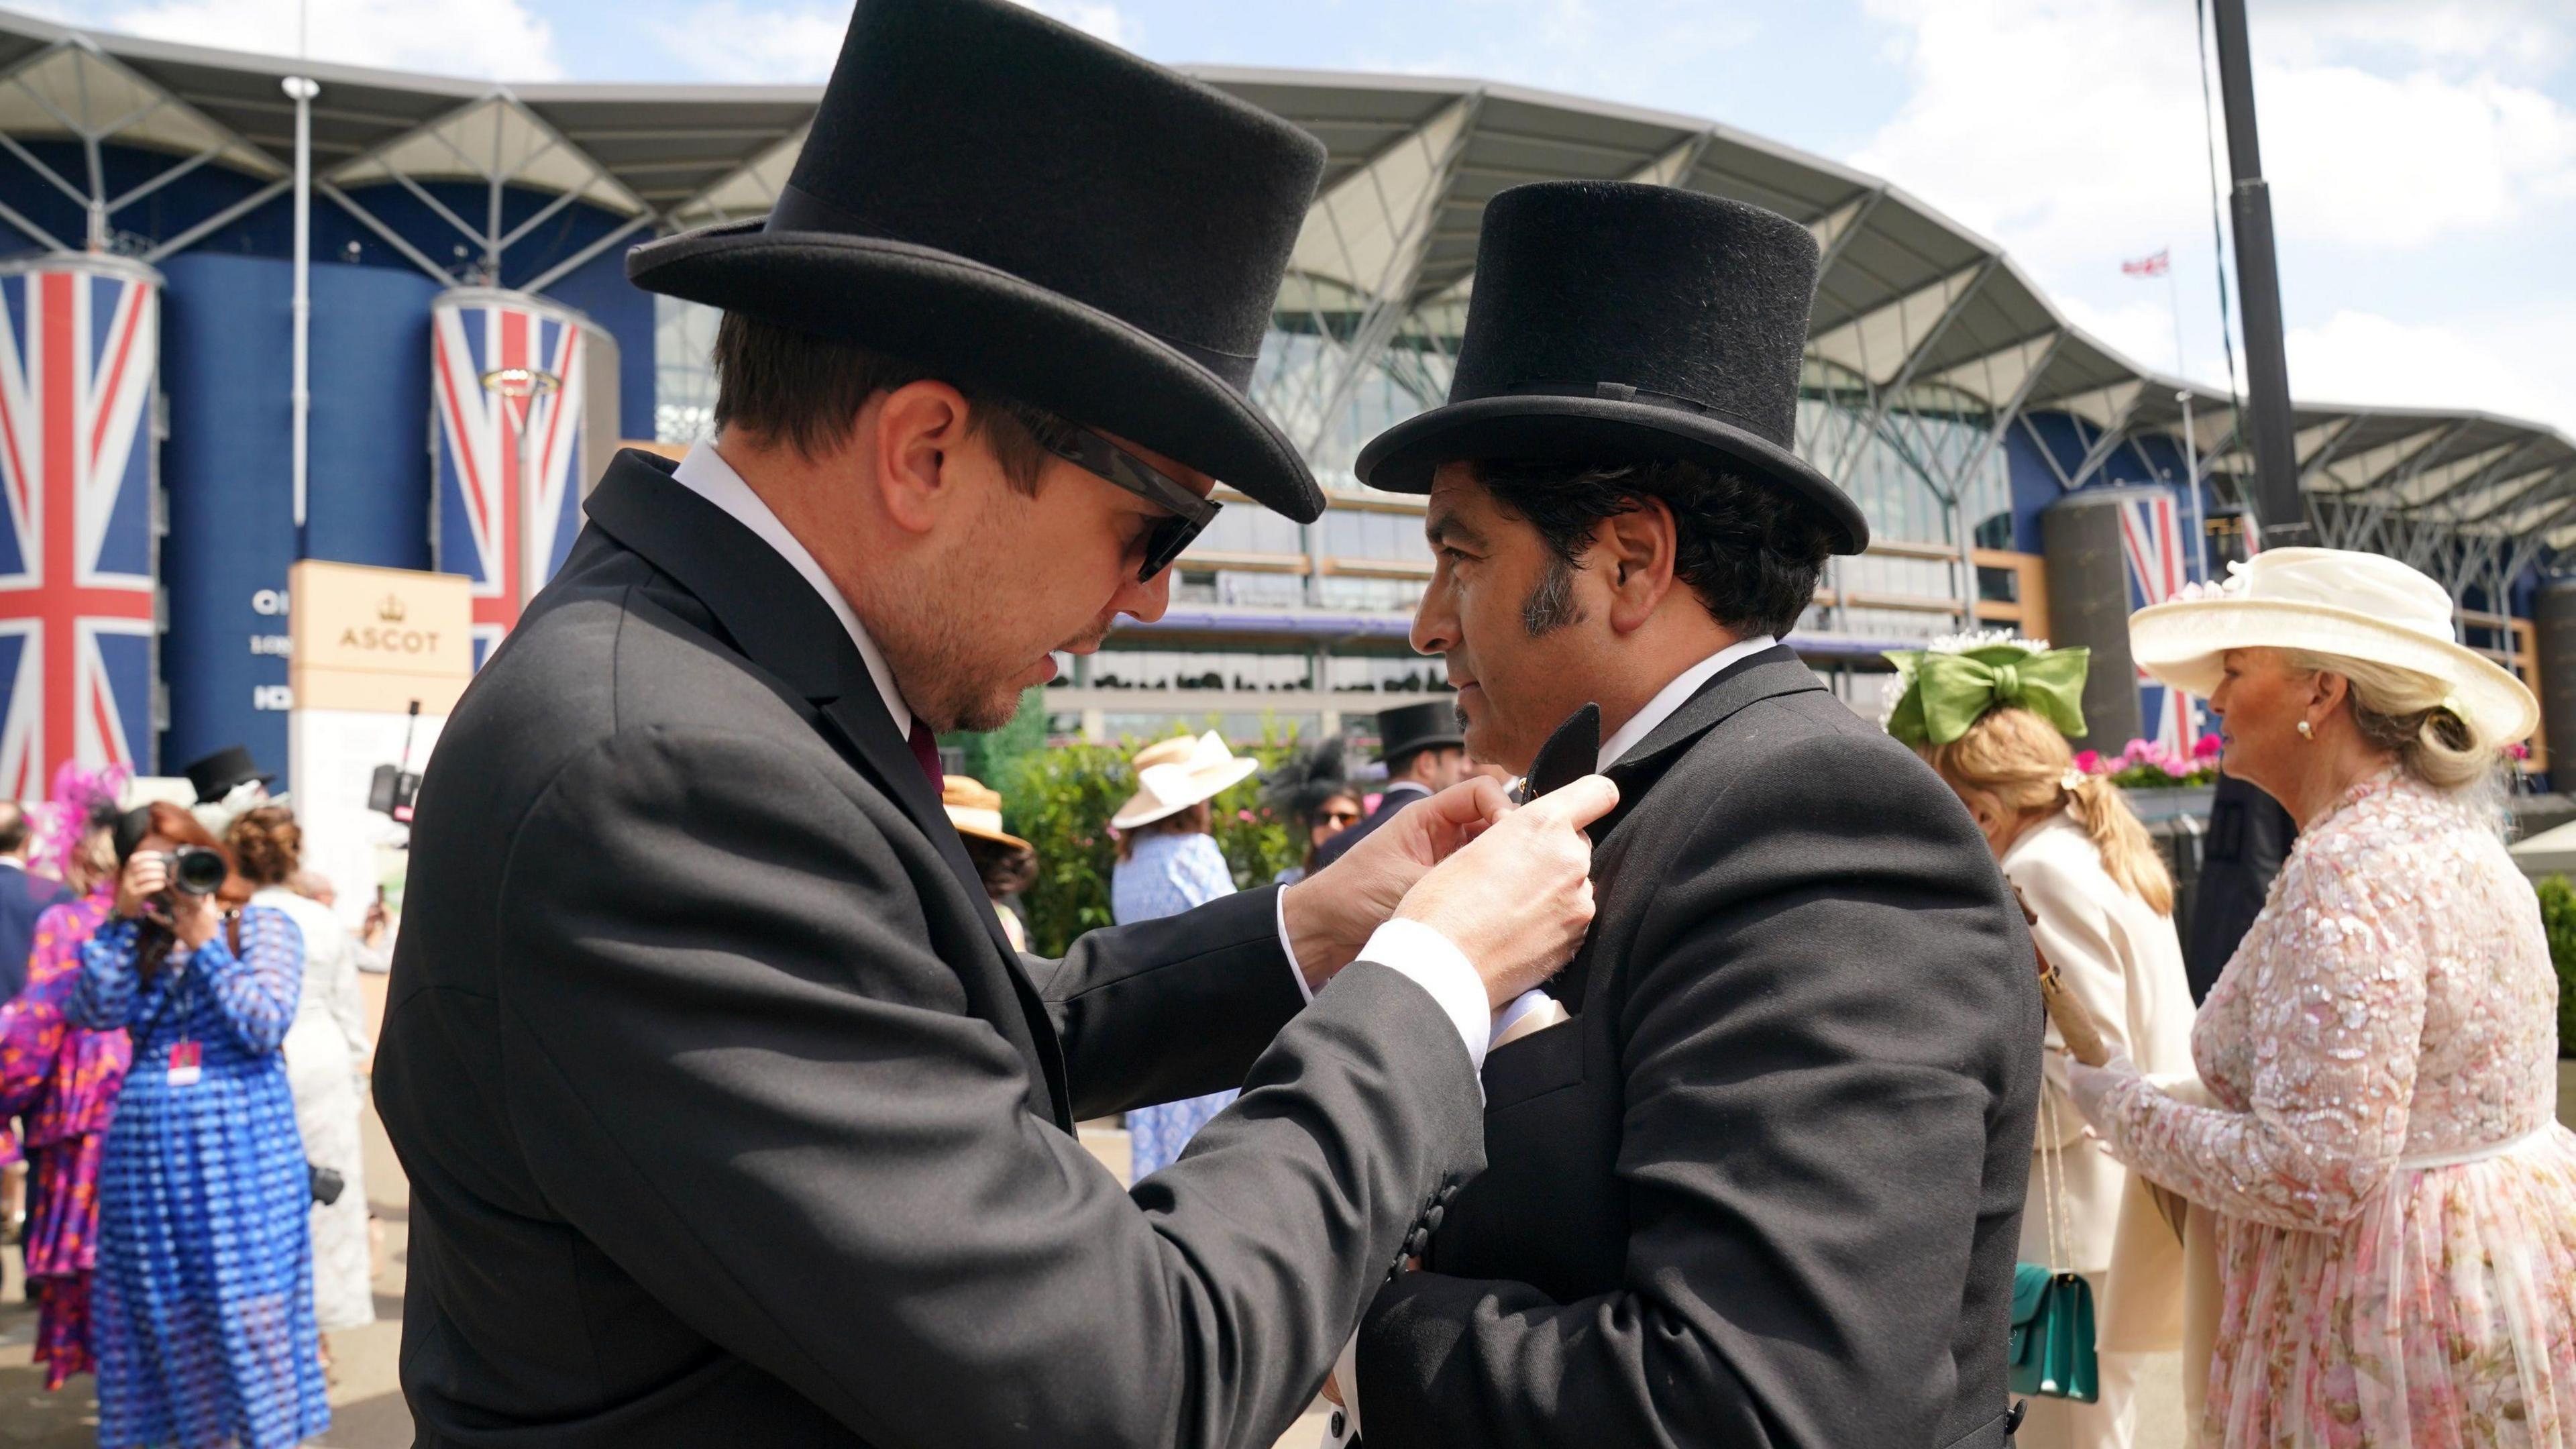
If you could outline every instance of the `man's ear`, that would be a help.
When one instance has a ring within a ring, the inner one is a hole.
[[[1630,509],[1602,519],[1595,525],[1592,546],[1586,558],[1610,592],[1608,619],[1615,632],[1626,633],[1642,626],[1654,613],[1673,586],[1678,529],[1668,503],[1648,497]]]
[[[888,517],[900,528],[913,533],[927,532],[956,496],[956,477],[951,468],[958,451],[967,446],[971,430],[971,407],[955,386],[935,380],[920,380],[881,394],[862,409],[855,436],[867,441],[875,466],[875,482]],[[874,413],[874,433],[866,426]]]

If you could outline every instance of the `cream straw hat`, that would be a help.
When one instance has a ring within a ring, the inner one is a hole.
[[[1138,752],[1131,760],[1139,778],[1139,789],[1112,818],[1111,826],[1122,831],[1146,824],[1210,799],[1258,770],[1258,760],[1233,756],[1220,736],[1212,731],[1194,739],[1183,736],[1157,743]]]
[[[2231,577],[2222,584],[2189,586],[2176,599],[2140,610],[2130,620],[2131,651],[2138,666],[2160,682],[2206,697],[2220,684],[2222,652],[2242,648],[2281,648],[2364,660],[2426,676],[2448,687],[2446,703],[2484,748],[2527,738],[2540,721],[2537,703],[2529,689],[2499,664],[2456,641],[2451,596],[2436,580],[2391,558],[2369,553],[2313,548],[2280,548],[2230,568]]]
[[[944,776],[943,807],[953,826],[961,835],[1025,849],[1034,849],[1030,842],[1003,830],[1002,796],[971,777],[958,774]]]

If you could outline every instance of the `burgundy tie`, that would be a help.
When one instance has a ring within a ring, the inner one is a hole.
[[[909,736],[909,744],[916,759],[935,793],[944,791],[944,773],[934,732],[921,719],[915,718]]]

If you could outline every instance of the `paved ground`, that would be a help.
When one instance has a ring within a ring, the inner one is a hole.
[[[371,1109],[365,1122],[367,1186],[375,1211],[386,1230],[384,1269],[374,1284],[379,1322],[364,1328],[328,1336],[338,1378],[330,1396],[335,1418],[330,1432],[315,1443],[335,1449],[405,1449],[412,1441],[411,1422],[398,1390],[397,1365],[407,1232],[407,1185]],[[34,1325],[19,1276],[20,1264],[16,1250],[0,1251],[0,1449],[87,1449],[95,1444],[95,1405],[88,1377],[77,1378],[59,1393],[47,1394],[29,1357]],[[2148,1372],[2137,1449],[2181,1449],[2178,1355],[2161,1355]],[[1127,1169],[1125,1133],[1086,1128],[1084,1144],[1123,1178]],[[1302,1418],[1280,1442],[1279,1449],[1314,1449],[1322,1437],[1323,1412],[1319,1409]],[[372,1005],[380,1008],[381,977],[366,977]]]

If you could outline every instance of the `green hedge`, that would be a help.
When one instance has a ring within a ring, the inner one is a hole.
[[[1006,828],[1032,842],[1041,863],[1036,881],[1022,898],[1029,917],[1031,951],[1057,956],[1082,932],[1111,923],[1109,886],[1116,856],[1107,821],[1136,788],[1128,757],[1152,740],[1127,740],[1114,746],[1079,744],[1040,748],[986,764],[999,778],[986,781],[1003,794]],[[1263,774],[1256,774],[1211,801],[1215,837],[1241,890],[1264,885],[1303,857],[1303,837],[1272,815],[1261,799]],[[1262,743],[1244,751],[1271,767],[1289,754],[1294,744],[1273,725]]]
[[[2563,1057],[2576,1057],[2576,890],[2565,877],[2552,876],[2538,883],[2537,891],[2551,958],[2559,981],[2558,1012],[2559,1054]]]

